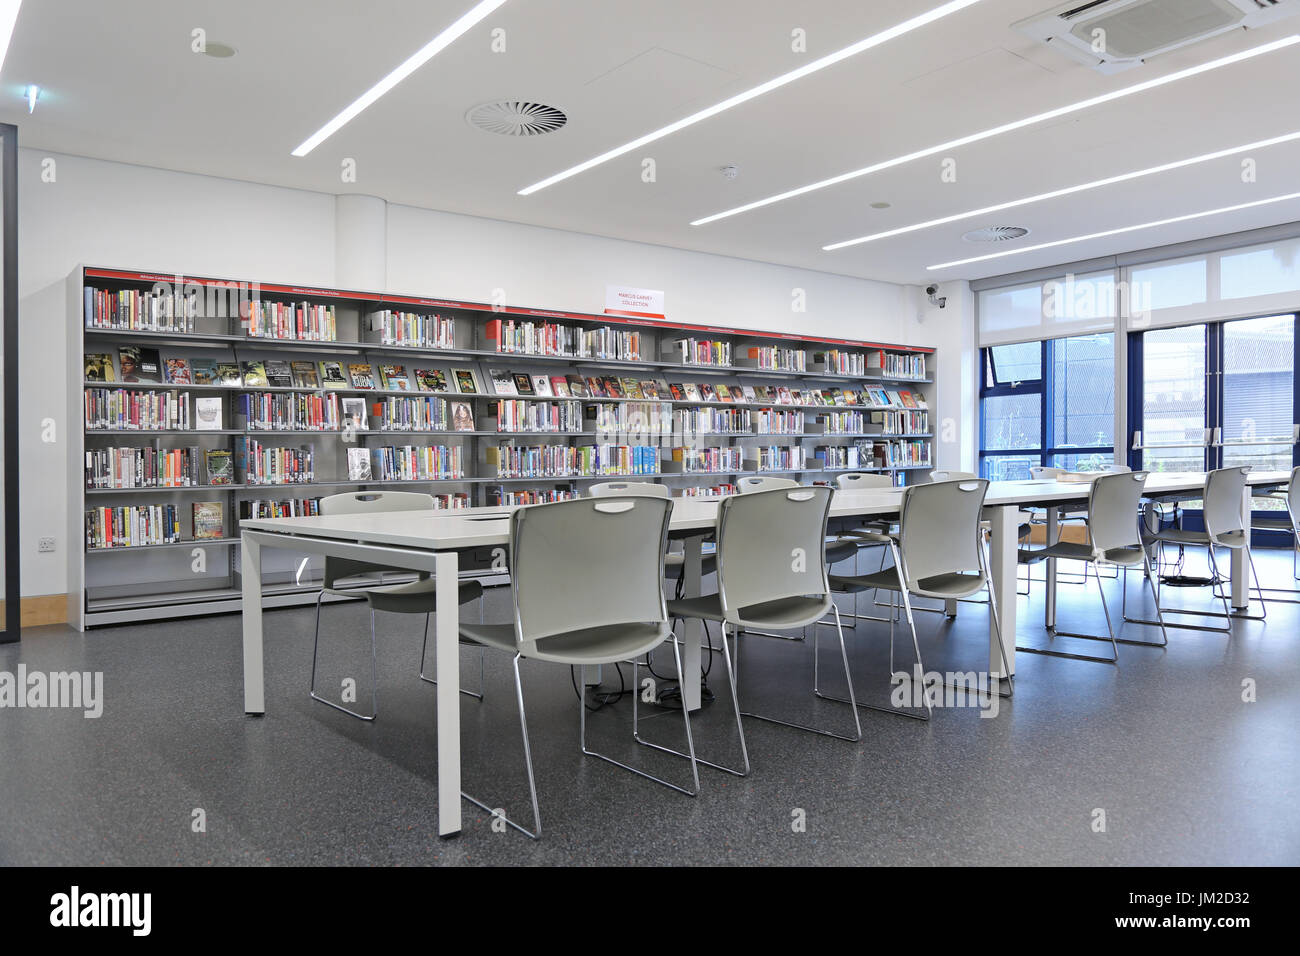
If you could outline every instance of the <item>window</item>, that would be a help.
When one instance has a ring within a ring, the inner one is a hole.
[[[1234,299],[1289,292],[1300,290],[1300,240],[1292,240],[1271,246],[1223,254],[1220,261],[1221,277],[1221,299]]]
[[[1143,336],[1142,457],[1140,468],[1154,472],[1202,471],[1206,467],[1203,441],[1206,425],[1206,326],[1188,326],[1147,332]]]
[[[1295,316],[1276,316],[1228,322],[1223,328],[1223,370],[1222,457],[1224,466],[1251,465],[1257,470],[1284,471],[1292,468],[1294,408]]]
[[[1114,334],[1098,333],[1038,342],[993,346],[983,350],[984,372],[981,399],[981,473],[992,481],[1029,478],[1031,467],[1045,465],[1076,470],[1098,470],[1114,461]]]

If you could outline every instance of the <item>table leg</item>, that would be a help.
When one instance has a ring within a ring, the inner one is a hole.
[[[455,551],[437,553],[435,557],[436,620],[436,671],[439,683],[436,696],[438,775],[439,835],[443,837],[453,836],[461,830],[460,695],[458,573],[458,556]]]
[[[1058,561],[1054,557],[1046,560],[1045,581],[1045,626],[1049,629],[1054,628],[1056,623],[1058,568]],[[1059,512],[1056,507],[1048,507],[1046,511],[1046,521],[1045,544],[1050,547],[1060,541]]]
[[[1250,570],[1249,561],[1251,510],[1252,501],[1251,496],[1252,489],[1248,486],[1244,489],[1242,503],[1243,525],[1246,529],[1246,543],[1243,548],[1232,550],[1230,564],[1231,584],[1231,604],[1234,609],[1243,611],[1248,610],[1250,601],[1249,580]]]
[[[260,715],[265,712],[261,566],[260,544],[245,533],[241,540],[242,611],[242,630],[244,683],[244,712],[250,715]]]
[[[1017,623],[1017,533],[1022,514],[1016,506],[990,508],[991,539],[990,548],[990,567],[1010,673],[1015,674],[1015,639]],[[996,631],[990,614],[990,674],[1003,676]]]
[[[698,710],[701,705],[701,666],[704,623],[696,618],[687,618],[683,622],[682,673],[680,683],[683,704],[690,711]],[[688,598],[702,595],[702,536],[692,536],[684,540],[683,583],[683,596]]]

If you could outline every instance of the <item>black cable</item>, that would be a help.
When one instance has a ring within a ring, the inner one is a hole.
[[[587,704],[585,694],[578,688],[574,665],[570,665],[571,684],[576,695],[581,700],[584,707],[590,712],[595,712],[607,706],[618,703],[626,692],[626,685],[624,676],[619,663],[615,663],[614,665],[619,676],[620,688],[618,692],[607,692],[602,695],[597,690],[593,690],[593,697],[599,701],[594,707]]]

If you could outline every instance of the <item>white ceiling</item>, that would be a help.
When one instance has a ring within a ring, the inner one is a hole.
[[[703,227],[690,221],[755,199],[1300,32],[1300,18],[1213,39],[1113,77],[1101,76],[1010,30],[1008,25],[1051,6],[1054,0],[989,0],[527,198],[515,193],[526,185],[939,4],[941,0],[655,0],[512,0],[303,159],[289,154],[301,141],[466,10],[472,0],[188,0],[26,0],[3,71],[0,119],[18,124],[23,146],[333,193],[361,191],[395,202],[897,282],[975,278],[1300,219],[1300,200],[938,272],[925,266],[997,250],[960,239],[971,228],[995,223],[1027,226],[1027,245],[1300,191],[1300,143],[1258,152],[1258,181],[1243,184],[1239,157],[831,253],[820,251],[827,243],[1300,130],[1300,46],[957,150],[957,182],[942,183],[937,156]],[[466,109],[497,98],[522,98],[558,106],[571,117],[567,128],[524,141],[469,128]],[[195,27],[239,50],[233,59],[215,59],[190,52]],[[34,81],[47,91],[30,117],[20,91]],[[790,51],[792,29],[807,31],[808,54]],[[506,52],[491,52],[489,30],[505,28]],[[656,159],[657,182],[641,182],[641,159]],[[341,182],[342,159],[356,160],[357,182]],[[729,183],[716,169],[732,162],[741,174]]]

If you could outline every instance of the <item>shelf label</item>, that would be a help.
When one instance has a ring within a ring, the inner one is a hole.
[[[643,289],[628,287],[607,285],[605,314],[645,318],[664,319],[664,292],[660,290]]]

